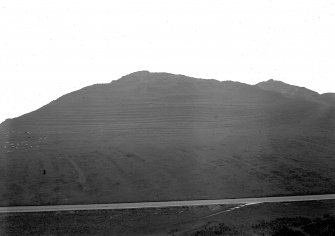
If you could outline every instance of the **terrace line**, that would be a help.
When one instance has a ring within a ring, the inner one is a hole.
[[[98,210],[126,209],[149,208],[179,207],[186,206],[200,206],[213,205],[236,204],[251,204],[285,202],[299,202],[308,201],[331,200],[335,200],[335,194],[324,194],[320,195],[312,195],[290,196],[269,197],[251,198],[229,199],[207,200],[174,201],[154,202],[146,202],[124,203],[98,204],[76,205],[60,205],[38,206],[20,206],[4,207],[0,207],[0,213],[12,213],[35,212],[43,212],[66,211]]]

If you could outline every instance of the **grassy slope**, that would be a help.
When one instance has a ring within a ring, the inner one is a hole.
[[[91,86],[64,96],[37,111],[2,124],[0,143],[0,205],[104,203],[115,202],[168,200],[177,199],[225,198],[330,192],[335,186],[335,134],[334,129],[335,107],[329,104],[286,98],[276,93],[268,92],[255,87],[237,83],[199,80],[166,74],[154,74],[140,73],[123,78],[110,84]]]

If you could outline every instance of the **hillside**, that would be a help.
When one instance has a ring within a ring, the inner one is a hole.
[[[294,86],[294,85],[287,84],[281,81],[277,81],[272,79],[269,80],[264,82],[257,83],[259,84],[255,85],[264,90],[276,92],[280,93],[285,96],[288,97],[294,97],[309,98],[313,98],[318,97],[319,94],[316,92],[303,87]]]
[[[180,75],[142,71],[130,74],[110,83],[93,85],[65,95],[37,110],[17,118],[8,120],[0,125],[0,205],[76,204],[191,199],[207,199],[331,192],[335,184],[335,104],[318,99],[323,96],[312,92],[317,99],[310,99],[303,96],[289,96],[264,86],[252,86],[236,82],[198,79]]]
[[[335,104],[335,93],[324,93],[326,94],[322,94],[321,96],[323,100],[331,103]]]

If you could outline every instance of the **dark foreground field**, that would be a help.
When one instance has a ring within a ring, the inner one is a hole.
[[[0,235],[7,235],[335,235],[335,200],[322,201],[287,203],[269,203],[237,207],[230,205],[224,205],[193,207],[182,207],[147,209],[120,210],[92,211],[84,211],[40,213],[0,214]]]

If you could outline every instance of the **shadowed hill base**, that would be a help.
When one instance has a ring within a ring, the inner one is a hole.
[[[93,85],[63,96],[38,110],[1,124],[0,151],[0,205],[68,204],[171,200],[208,199],[314,193],[326,193],[335,188],[335,107],[331,101],[305,99],[300,96],[284,96],[278,92],[264,90],[258,87],[230,81],[202,80],[179,75],[143,71],[131,74],[109,84]]]

